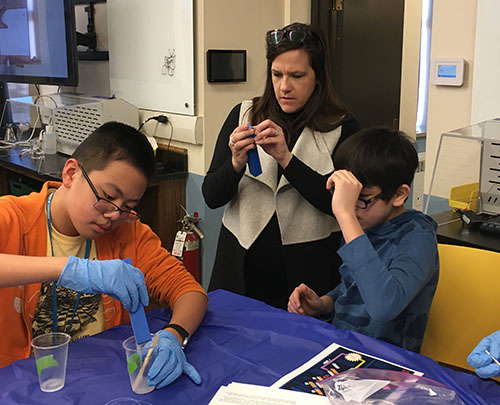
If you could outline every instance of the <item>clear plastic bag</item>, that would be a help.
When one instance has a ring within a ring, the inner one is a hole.
[[[366,369],[352,369],[324,380],[320,384],[332,405],[350,404],[391,405],[403,404],[436,405],[464,405],[455,391],[440,383],[430,379],[403,372],[364,368]]]

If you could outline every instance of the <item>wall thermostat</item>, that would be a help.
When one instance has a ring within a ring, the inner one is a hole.
[[[446,86],[462,86],[463,82],[464,74],[464,58],[456,58],[454,59],[432,59],[431,74],[430,80],[431,84]]]

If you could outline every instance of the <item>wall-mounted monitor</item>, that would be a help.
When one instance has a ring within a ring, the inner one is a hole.
[[[0,0],[0,82],[10,82],[77,86],[78,80],[75,17],[75,13],[73,0]]]
[[[246,75],[247,71],[246,64],[246,50],[212,50],[207,50],[207,78],[208,82],[239,82],[246,81]]]

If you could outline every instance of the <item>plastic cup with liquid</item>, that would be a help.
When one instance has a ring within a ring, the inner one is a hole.
[[[35,337],[31,342],[31,346],[33,347],[37,372],[39,380],[40,389],[45,392],[54,392],[59,390],[64,387],[65,383],[66,370],[68,351],[68,345],[71,339],[70,335],[63,333],[48,333]]]
[[[122,345],[126,352],[127,368],[128,373],[132,390],[137,394],[145,394],[154,390],[156,386],[148,386],[148,373],[150,368],[154,362],[154,353],[153,351],[144,367],[144,363],[149,349],[145,347],[148,342],[138,345],[136,343],[135,336],[131,336],[123,341]]]

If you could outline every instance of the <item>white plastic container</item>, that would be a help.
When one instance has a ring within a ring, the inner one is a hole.
[[[46,127],[43,135],[43,139],[42,148],[45,154],[55,154],[57,150],[57,138],[52,125],[48,124]]]

